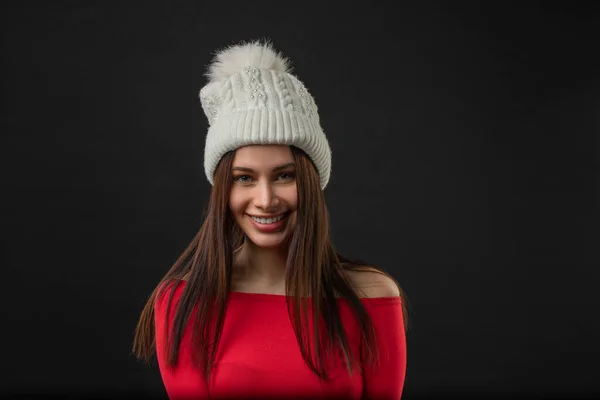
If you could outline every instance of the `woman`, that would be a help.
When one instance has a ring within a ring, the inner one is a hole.
[[[207,73],[210,82],[200,91],[201,103],[210,125],[205,144],[205,172],[212,189],[206,217],[198,234],[153,291],[143,311],[135,333],[134,352],[138,358],[149,361],[155,350],[166,391],[171,399],[207,398],[274,399],[400,399],[406,371],[405,310],[402,291],[393,278],[375,267],[346,259],[335,251],[330,238],[328,216],[323,191],[329,180],[331,161],[330,147],[320,125],[315,102],[302,83],[289,72],[288,62],[267,43],[253,42],[229,47],[217,54]]]

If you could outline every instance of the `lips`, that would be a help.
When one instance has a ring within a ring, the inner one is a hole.
[[[267,223],[268,219],[261,216],[261,221],[256,221],[253,217],[248,214],[249,219],[256,229],[262,232],[272,232],[281,230],[287,222],[286,218],[289,216],[289,212],[285,212],[287,213],[277,214],[268,218],[280,217],[280,219],[272,221],[271,223]]]

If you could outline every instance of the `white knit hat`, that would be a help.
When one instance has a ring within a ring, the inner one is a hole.
[[[225,153],[246,145],[257,144],[280,144],[293,145],[305,151],[311,159],[319,173],[321,186],[323,190],[329,181],[331,165],[331,151],[326,137],[320,125],[317,107],[312,96],[308,92],[301,81],[290,73],[288,60],[274,50],[270,44],[256,41],[232,46],[217,53],[206,74],[210,81],[199,91],[201,104],[210,125],[205,143],[204,166],[208,181],[214,186],[213,175],[220,160]]]

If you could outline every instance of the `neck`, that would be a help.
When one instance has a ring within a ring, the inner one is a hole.
[[[282,285],[284,284],[287,258],[287,248],[280,248],[266,249],[255,246],[250,240],[246,240],[241,248],[235,255],[235,263],[237,267],[237,275],[246,282],[250,282],[258,285],[268,287]]]

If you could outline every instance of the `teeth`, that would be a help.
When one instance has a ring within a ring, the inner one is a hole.
[[[252,219],[257,222],[263,224],[270,224],[276,222],[280,220],[284,217],[283,213],[282,215],[272,218],[258,218],[253,216]]]

